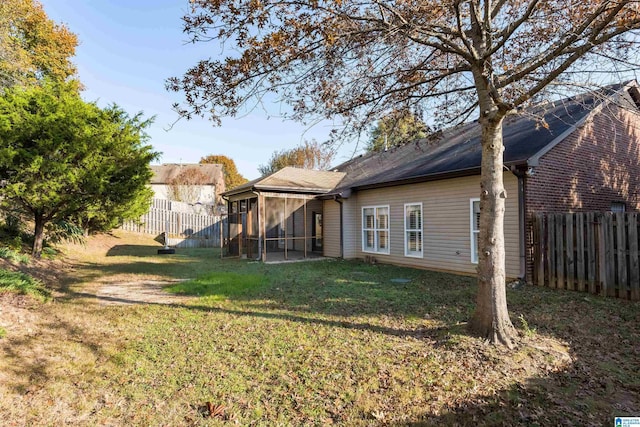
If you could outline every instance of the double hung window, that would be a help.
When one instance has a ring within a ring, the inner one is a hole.
[[[422,225],[422,203],[404,204],[404,217],[405,239],[405,256],[412,257],[423,257],[423,243],[422,238],[423,234]]]
[[[389,206],[370,206],[362,208],[362,248],[363,252],[383,253],[388,255],[389,251]]]

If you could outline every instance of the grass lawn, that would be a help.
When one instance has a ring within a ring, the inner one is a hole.
[[[614,415],[640,415],[640,304],[579,293],[529,287],[509,288],[508,295],[511,316],[522,336],[522,343],[514,352],[496,348],[466,334],[465,323],[473,310],[476,286],[473,278],[380,265],[336,260],[291,264],[268,265],[244,260],[220,260],[217,250],[186,248],[171,256],[156,256],[157,247],[148,238],[120,233],[117,238],[92,239],[86,248],[70,248],[58,283],[48,283],[55,290],[53,302],[22,305],[10,298],[3,302],[14,308],[0,315],[0,409],[3,425],[284,425],[612,425]],[[165,292],[194,297],[175,304],[103,305],[99,297],[101,288],[139,280],[171,281]]]

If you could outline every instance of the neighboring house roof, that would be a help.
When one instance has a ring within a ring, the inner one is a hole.
[[[151,184],[156,184],[167,185],[172,183],[172,182],[179,174],[188,169],[196,169],[209,179],[201,185],[215,185],[224,181],[222,165],[218,164],[164,164],[160,165],[150,165],[154,175],[151,179]]]
[[[317,194],[322,194],[332,190],[345,176],[345,172],[309,170],[292,167],[286,167],[270,175],[246,183],[232,189],[224,193],[225,196],[241,193],[252,190],[270,191],[293,192],[299,192]]]
[[[446,177],[470,175],[479,173],[481,162],[481,127],[476,121],[448,129],[434,136],[391,148],[386,151],[365,154],[337,166],[334,170],[347,173],[345,179],[334,189],[325,197],[339,196],[348,197],[351,190],[438,179]],[[506,166],[526,165],[530,160],[549,150],[584,122],[592,110],[604,100],[618,94],[626,97],[628,103],[635,105],[624,89],[630,84],[619,84],[605,88],[600,92],[584,94],[555,102],[542,104],[531,108],[519,115],[506,117],[503,128],[503,139],[505,147],[504,162]],[[637,85],[634,81],[632,86],[637,92]],[[544,117],[543,123],[539,118]]]

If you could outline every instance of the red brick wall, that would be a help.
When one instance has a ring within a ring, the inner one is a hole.
[[[527,220],[527,281],[532,279],[532,260],[531,217],[535,212],[565,212],[610,211],[612,202],[625,202],[627,211],[640,211],[640,114],[619,107],[605,106],[601,112],[594,112],[586,122],[568,137],[540,158],[539,166],[535,167],[533,176],[527,177],[525,183],[525,205]]]

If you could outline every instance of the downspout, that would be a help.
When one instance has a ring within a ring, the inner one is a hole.
[[[340,206],[340,258],[344,259],[344,248],[343,217],[343,202],[338,194],[334,196],[334,201],[338,203]]]
[[[226,201],[227,207],[227,236],[231,235],[230,234],[229,212],[230,210],[230,201],[228,197],[224,195],[221,195],[221,198]],[[222,223],[221,225],[220,247],[221,251],[220,252],[220,258],[223,259],[223,255],[224,243],[223,241],[224,233],[222,230]]]
[[[262,237],[260,234],[262,229],[260,226],[261,217],[260,212],[260,199],[259,194],[252,190],[251,193],[255,195],[256,194],[258,210],[257,208],[258,224],[258,255],[255,261],[260,261],[262,256]]]
[[[514,166],[511,166],[511,172],[518,178],[518,202],[519,236],[519,257],[520,271],[519,278],[524,281],[526,281],[526,220],[525,197],[525,191],[524,187],[525,183],[526,172],[518,169]]]

